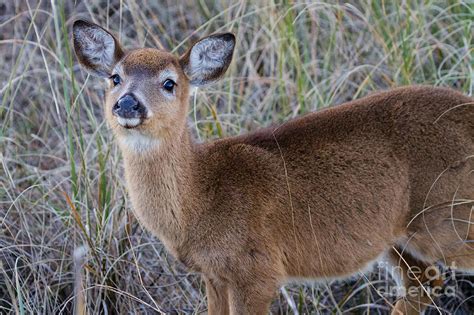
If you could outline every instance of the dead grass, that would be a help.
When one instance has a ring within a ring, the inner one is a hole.
[[[183,52],[191,40],[215,31],[231,30],[239,37],[234,60],[224,81],[205,90],[198,90],[191,104],[190,120],[196,137],[203,140],[242,133],[310,111],[356,98],[376,90],[407,84],[421,83],[454,87],[472,96],[474,87],[473,36],[474,4],[471,0],[398,2],[392,1],[345,2],[261,1],[149,1],[128,0],[48,1],[23,0],[0,2],[0,53],[2,57],[0,71],[0,165],[0,313],[35,313],[49,314],[81,312],[81,307],[90,314],[109,313],[199,313],[207,310],[203,285],[198,275],[190,274],[167,255],[159,241],[143,231],[130,213],[130,204],[126,198],[121,167],[121,157],[102,118],[103,84],[96,79],[88,77],[77,65],[70,46],[71,21],[80,17],[95,21],[113,30],[128,47],[152,46]],[[284,287],[271,309],[276,313],[388,313],[387,300],[393,302],[395,297],[381,297],[376,289],[392,282],[378,272],[358,279],[320,285],[290,286]],[[474,307],[473,278],[457,275],[456,279],[447,279],[448,283],[457,287],[456,296],[437,299],[438,307],[445,313],[472,314]]]

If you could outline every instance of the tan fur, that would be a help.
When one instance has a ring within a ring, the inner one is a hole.
[[[474,240],[471,209],[474,192],[473,164],[474,144],[474,107],[466,105],[474,100],[450,89],[421,86],[405,87],[377,94],[291,120],[279,126],[265,128],[256,132],[202,144],[193,143],[186,127],[189,85],[178,58],[168,53],[152,49],[139,49],[127,53],[118,63],[124,78],[123,88],[107,93],[105,115],[122,148],[128,189],[135,213],[144,226],[162,240],[167,249],[188,268],[202,273],[206,284],[210,314],[265,314],[279,285],[291,279],[347,277],[367,268],[369,264],[383,256],[404,270],[404,285],[417,285],[425,280],[407,282],[408,265],[424,268],[438,262],[474,270],[474,251],[468,242]],[[111,113],[112,106],[123,93],[122,89],[138,89],[154,115],[132,131],[117,124]],[[156,90],[156,77],[165,69],[172,69],[178,76],[175,100],[167,100]],[[399,300],[393,312],[418,313],[432,300],[416,297]],[[142,150],[135,150],[123,140],[128,137],[144,137],[158,141]]]

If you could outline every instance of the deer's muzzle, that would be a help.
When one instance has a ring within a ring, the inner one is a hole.
[[[141,124],[146,117],[147,113],[146,109],[136,98],[133,94],[127,94],[122,96],[118,101],[113,107],[112,111],[114,116],[116,116],[118,123],[122,126],[126,128],[132,128],[136,127]]]

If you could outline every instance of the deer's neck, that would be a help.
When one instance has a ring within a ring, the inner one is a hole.
[[[144,152],[123,148],[125,167],[125,172],[128,190],[136,216],[145,227],[159,237],[168,249],[173,252],[183,240],[185,235],[184,231],[190,223],[189,218],[197,217],[191,212],[198,211],[193,205],[193,199],[196,192],[195,181],[193,173],[194,156],[190,138],[186,131],[182,136],[169,143],[163,142]]]

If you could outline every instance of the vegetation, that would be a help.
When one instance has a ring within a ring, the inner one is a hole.
[[[76,306],[90,314],[131,313],[200,313],[206,310],[204,286],[197,274],[189,273],[166,253],[159,241],[141,228],[131,213],[124,185],[120,154],[103,119],[102,108],[105,84],[79,69],[71,48],[71,25],[76,18],[84,18],[99,23],[117,34],[126,47],[155,47],[183,53],[192,41],[216,31],[233,31],[238,39],[233,62],[224,80],[208,88],[196,90],[192,97],[189,116],[192,130],[199,141],[239,134],[288,119],[304,113],[358,98],[373,91],[409,84],[427,84],[453,87],[473,96],[474,83],[473,40],[474,4],[473,0],[453,1],[361,1],[339,2],[275,0],[249,1],[90,0],[84,1],[24,0],[0,2],[0,217],[0,313],[70,314]],[[393,284],[393,280],[377,271],[346,281],[283,287],[271,308],[274,313],[386,313],[396,297],[381,294],[380,288]],[[445,281],[456,288],[454,296],[443,295],[429,313],[473,314],[474,306],[474,278],[457,273]]]

